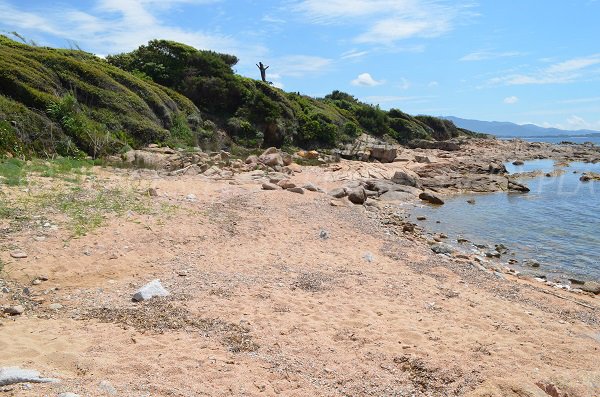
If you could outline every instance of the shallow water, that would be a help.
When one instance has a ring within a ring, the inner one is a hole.
[[[600,136],[587,137],[569,136],[564,137],[536,137],[518,138],[526,141],[533,142],[543,142],[556,144],[560,143],[564,141],[570,142],[578,144],[582,144],[588,142],[594,143],[596,145],[600,145]],[[499,139],[505,140],[514,138],[499,137]]]
[[[600,182],[580,182],[579,177],[583,171],[600,172],[600,164],[573,163],[568,167],[564,167],[566,174],[558,177],[542,177],[521,180],[532,190],[528,194],[514,193],[473,194],[447,198],[445,205],[437,207],[426,205],[416,209],[413,216],[424,215],[428,219],[422,222],[428,231],[446,233],[450,244],[460,236],[476,244],[487,244],[493,249],[494,244],[503,244],[510,249],[509,254],[504,256],[503,260],[513,257],[519,260],[532,259],[542,264],[538,270],[556,277],[563,275],[574,276],[586,279],[600,279]],[[555,168],[552,160],[536,160],[517,167],[507,163],[507,168],[511,173],[538,170],[549,172]],[[464,250],[473,249],[472,245],[462,245]],[[470,199],[475,199],[475,205],[466,203]]]

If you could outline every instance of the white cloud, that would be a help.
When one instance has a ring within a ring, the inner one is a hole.
[[[552,128],[557,128],[565,130],[583,130],[581,129],[590,130],[600,130],[600,120],[595,122],[587,120],[579,116],[575,115],[571,115],[562,123],[558,123],[554,124],[546,122],[542,124],[543,127]]]
[[[352,80],[351,84],[357,86],[362,86],[371,87],[380,85],[384,83],[384,81],[378,81],[373,78],[369,73],[361,73],[356,79]]]
[[[351,59],[361,58],[365,56],[370,53],[367,51],[359,51],[355,49],[342,53],[341,58],[342,60]]]
[[[100,54],[112,54],[125,51],[129,51],[150,40],[158,38],[167,39],[186,43],[200,49],[208,49],[236,54],[241,57],[248,56],[254,57],[267,51],[263,46],[243,44],[230,36],[198,30],[185,29],[166,23],[164,18],[172,8],[182,4],[195,5],[205,5],[217,2],[217,0],[95,0],[92,7],[55,6],[44,8],[37,7],[36,11],[22,11],[5,1],[0,0],[0,14],[2,18],[0,25],[14,30],[48,34],[67,40],[76,40],[83,49]]]
[[[400,83],[398,85],[399,88],[403,90],[407,90],[411,85],[410,81],[405,78],[401,78],[400,81]]]
[[[506,52],[498,52],[482,51],[474,52],[466,55],[459,59],[461,61],[479,61],[490,60],[509,57],[513,57],[521,55],[521,53],[516,51]]]
[[[321,73],[331,68],[333,64],[332,60],[328,58],[304,55],[293,55],[271,60],[271,69],[283,77],[302,77],[306,75]]]
[[[432,88],[440,86],[438,85],[440,84],[436,81],[432,81],[428,83],[428,87]]]
[[[530,73],[524,74],[516,73],[493,78],[488,81],[488,85],[518,85],[541,84],[549,84],[568,83],[578,81],[600,73],[600,69],[592,67],[600,65],[600,54],[596,54],[586,57],[576,58],[553,64],[549,66]]]
[[[520,99],[516,96],[511,96],[507,97],[502,101],[506,104],[513,105],[511,104],[516,104],[519,100]]]
[[[295,10],[304,15],[313,23],[326,24],[354,24],[363,26],[363,32],[353,39],[357,42],[362,43],[390,45],[397,41],[413,37],[436,37],[451,31],[460,17],[465,17],[470,4],[463,2],[453,2],[441,0],[300,0],[296,2]]]

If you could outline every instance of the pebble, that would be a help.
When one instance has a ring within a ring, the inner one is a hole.
[[[155,279],[141,288],[134,294],[132,299],[137,302],[144,301],[150,299],[154,297],[165,297],[169,295],[169,293],[162,285],[158,279]]]
[[[41,280],[37,279],[35,279],[32,281],[32,285],[40,285],[42,283]]]
[[[375,259],[373,254],[370,252],[366,252],[363,256],[363,257],[367,262],[372,263],[374,260]]]
[[[52,303],[54,304],[50,304],[49,307],[52,310],[59,310],[63,308],[63,305],[59,303]]]
[[[27,253],[26,253],[22,251],[14,251],[10,253],[10,255],[12,258],[19,259],[27,258],[28,257]]]
[[[25,310],[23,306],[21,305],[14,305],[16,306],[11,306],[4,309],[4,313],[11,315],[19,315],[23,314]]]
[[[111,395],[116,395],[117,393],[116,389],[111,385],[111,383],[105,380],[104,380],[100,382],[98,388],[102,391]]]
[[[262,189],[265,190],[278,190],[281,188],[275,184],[271,183],[263,183],[262,185]]]
[[[69,392],[65,392],[58,395],[58,397],[80,397],[80,395],[73,393]]]
[[[417,216],[417,217],[416,219],[420,221],[423,221],[427,219],[425,216]]]
[[[190,202],[194,202],[198,200],[197,199],[196,195],[192,194],[188,194],[186,197],[186,201]]]
[[[329,232],[327,230],[321,229],[319,233],[319,237],[324,240],[328,239],[330,236]]]
[[[304,194],[304,189],[297,187],[291,187],[293,188],[288,188],[287,191],[300,194]]]

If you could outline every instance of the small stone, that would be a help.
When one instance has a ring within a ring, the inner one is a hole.
[[[59,310],[63,308],[63,305],[58,303],[54,303],[49,305],[49,309],[54,310]]]
[[[289,189],[297,187],[295,186],[297,185],[293,183],[288,180],[282,180],[276,184],[283,189]]]
[[[27,258],[28,257],[27,253],[26,253],[22,251],[14,251],[10,253],[10,255],[12,258],[19,259]]]
[[[32,285],[40,285],[42,283],[41,280],[37,279],[35,279],[32,281]]]
[[[475,199],[468,199],[466,202],[469,204],[473,205],[477,203],[476,202]]]
[[[303,188],[306,190],[313,192],[319,192],[323,190],[318,187],[317,187],[311,183],[308,183],[303,186]]]
[[[157,188],[148,188],[147,193],[148,196],[153,197],[157,197],[158,195],[158,193]]]
[[[348,198],[351,202],[355,204],[360,205],[364,204],[367,198],[367,196],[364,188],[360,187],[349,189],[348,190]]]
[[[19,315],[23,314],[25,310],[23,306],[21,305],[14,305],[16,306],[11,306],[4,309],[4,313],[11,315]]]
[[[271,183],[263,183],[262,185],[262,189],[265,190],[278,190],[281,188],[275,184]]]
[[[38,279],[42,281],[48,281],[49,279],[50,278],[46,275],[42,275],[38,276]]]
[[[330,236],[329,232],[327,230],[321,229],[319,235],[320,238],[324,240],[328,239]]]
[[[286,190],[291,192],[300,194],[304,194],[304,189],[297,187],[287,188]]]
[[[80,395],[73,393],[69,392],[65,392],[58,395],[58,397],[80,397]]]
[[[111,383],[105,380],[104,380],[102,381],[101,381],[98,387],[100,391],[112,395],[116,395],[117,393],[116,389],[111,385]]]
[[[435,253],[438,254],[452,254],[455,250],[450,246],[446,244],[440,243],[431,246],[431,250]]]
[[[170,295],[168,291],[164,288],[158,279],[155,279],[141,288],[134,294],[132,299],[137,302],[144,301],[150,299],[154,297],[165,297]]]
[[[4,287],[1,289],[2,293],[10,293],[10,289],[8,287]]]
[[[425,216],[417,216],[416,220],[417,219],[419,221],[423,221],[427,219]]]
[[[366,252],[363,256],[363,260],[364,258],[368,263],[372,263],[375,259],[374,255],[370,252]]]
[[[186,201],[190,202],[194,202],[197,201],[197,197],[193,194],[188,194],[186,197]]]

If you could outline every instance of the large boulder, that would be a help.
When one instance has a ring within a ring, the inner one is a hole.
[[[380,161],[382,163],[391,163],[396,159],[397,155],[397,150],[395,147],[391,147],[386,145],[374,145],[369,148],[370,150],[370,158],[376,160]]]
[[[348,198],[352,203],[360,205],[364,204],[367,199],[367,195],[364,188],[360,187],[355,187],[357,188],[353,188],[347,189],[348,194]]]
[[[419,196],[420,200],[426,201],[432,204],[438,205],[442,205],[445,203],[444,202],[440,197],[435,194],[431,192],[422,192]]]
[[[400,170],[395,172],[394,176],[392,177],[392,181],[397,184],[411,186],[418,188],[421,188],[422,186],[419,176],[414,172],[410,170]]]
[[[283,167],[284,165],[283,157],[282,157],[281,153],[269,153],[271,154],[262,155],[259,157],[259,161],[265,165],[271,167],[275,166],[279,166]]]

